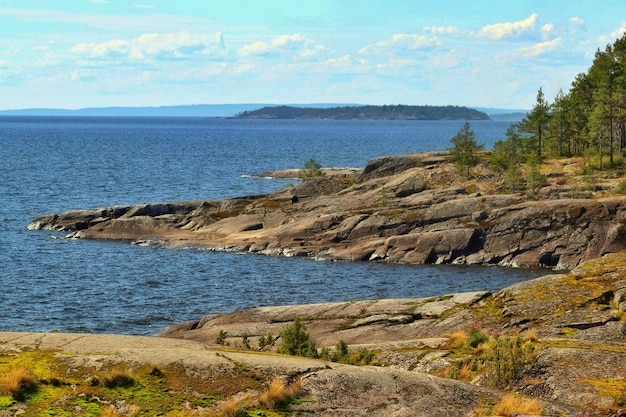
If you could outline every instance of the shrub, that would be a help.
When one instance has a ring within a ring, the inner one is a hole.
[[[530,341],[524,342],[520,336],[514,338],[508,337],[496,338],[490,347],[486,354],[485,363],[487,369],[486,376],[490,384],[500,388],[505,388],[514,382],[520,379],[524,370],[534,362],[535,356],[535,351],[534,347]]]
[[[478,328],[474,327],[470,330],[469,339],[469,345],[473,348],[477,348],[480,344],[485,343],[489,339],[488,335],[485,334],[481,332]]]
[[[303,181],[309,179],[316,177],[324,176],[325,174],[322,169],[322,165],[317,162],[317,161],[313,159],[309,159],[305,164],[303,168],[299,169],[298,178]]]
[[[258,341],[259,350],[263,351],[267,348],[272,348],[275,344],[275,337],[270,333],[269,332],[267,336],[260,336],[259,340]]]
[[[282,344],[278,351],[280,353],[295,356],[300,356],[316,358],[319,358],[315,342],[310,337],[304,324],[302,324],[299,318],[296,318],[293,324],[286,327],[281,331]]]
[[[227,336],[227,332],[222,329],[216,338],[215,343],[221,345],[225,345],[225,341]]]
[[[110,388],[125,387],[130,386],[134,384],[134,380],[130,374],[126,370],[118,369],[114,369],[102,378],[102,382],[105,387]]]
[[[536,399],[524,398],[520,396],[511,394],[504,396],[494,409],[494,414],[497,415],[507,417],[511,417],[523,414],[539,415],[542,411],[542,407]]]
[[[242,340],[243,346],[245,349],[251,349],[251,347],[249,341],[248,336],[245,332],[242,336]]]

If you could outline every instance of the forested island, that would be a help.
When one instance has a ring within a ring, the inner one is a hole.
[[[354,120],[374,119],[381,120],[489,120],[489,116],[485,113],[474,109],[460,106],[425,106],[403,105],[365,105],[361,106],[349,106],[325,108],[296,107],[292,106],[268,106],[257,110],[247,111],[238,114],[235,118],[276,119],[321,119]]]

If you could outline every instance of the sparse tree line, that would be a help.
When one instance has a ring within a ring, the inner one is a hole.
[[[534,156],[541,158],[545,156],[556,157],[566,157],[573,156],[595,158],[598,163],[588,168],[606,169],[614,166],[616,156],[623,156],[626,152],[626,34],[611,45],[607,45],[604,51],[597,50],[592,64],[586,73],[581,73],[576,76],[568,93],[559,90],[551,104],[547,101],[541,88],[538,90],[536,102],[531,111],[519,123],[512,125],[507,134],[507,139],[494,145],[494,152],[512,152],[504,148],[512,148],[516,158]]]
[[[589,174],[596,170],[610,169],[623,164],[623,159],[626,155],[626,34],[611,45],[607,45],[604,51],[597,50],[592,64],[586,73],[577,74],[568,93],[559,90],[551,104],[547,101],[541,87],[537,93],[536,102],[533,107],[520,122],[512,124],[506,132],[506,138],[495,142],[490,158],[490,167],[504,176],[503,186],[510,192],[525,191],[533,196],[545,180],[539,169],[542,159],[548,157],[583,157],[584,174]],[[478,145],[467,123],[452,140],[450,149],[453,160],[469,179],[470,173],[469,168],[478,162],[475,152],[482,150],[482,145]]]

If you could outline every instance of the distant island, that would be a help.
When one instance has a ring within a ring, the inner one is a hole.
[[[449,120],[504,120],[519,121],[525,116],[526,110],[513,109],[448,106],[383,105],[379,106],[353,103],[316,103],[294,104],[259,103],[242,103],[238,104],[200,104],[147,107],[92,107],[76,109],[50,108],[35,108],[0,110],[0,117],[5,116],[20,117],[24,116],[49,117],[183,117],[216,118],[289,118],[366,119]],[[319,110],[326,110],[322,115],[314,113]]]
[[[378,106],[372,105],[319,108],[298,107],[284,106],[270,106],[255,110],[245,111],[237,114],[236,118],[249,119],[326,119],[349,120],[374,119],[381,120],[489,120],[490,118],[487,114],[478,110],[459,106],[426,106],[404,105],[382,105]]]

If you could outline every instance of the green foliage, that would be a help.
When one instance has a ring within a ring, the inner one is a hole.
[[[390,197],[390,191],[384,186],[379,189],[377,202],[380,206],[385,207],[389,205]]]
[[[269,332],[267,336],[260,336],[260,337],[258,341],[258,349],[262,351],[270,348],[274,346],[275,344],[275,337],[270,333]]]
[[[514,164],[510,164],[505,174],[504,181],[504,186],[507,191],[515,193],[523,190],[524,184],[522,173],[518,165]]]
[[[344,358],[348,356],[349,352],[347,343],[342,339],[337,343],[336,348],[336,355],[340,358]]]
[[[217,337],[216,338],[215,343],[219,345],[225,345],[225,343],[227,336],[227,332],[222,329],[221,329]]]
[[[490,348],[486,351],[485,358],[486,373],[487,379],[490,384],[499,388],[506,388],[512,383],[520,379],[523,372],[535,361],[535,349],[530,341],[523,341],[521,337],[498,337],[490,344]]]
[[[367,349],[368,348],[363,348],[359,351],[353,354],[349,354],[348,346],[342,338],[335,346],[335,350],[331,352],[328,348],[323,348],[320,357],[323,359],[335,362],[354,365],[368,365],[373,363],[376,357],[374,352]]]
[[[278,351],[280,353],[295,356],[299,356],[316,358],[319,357],[316,346],[316,344],[310,337],[305,325],[301,322],[300,318],[296,318],[293,324],[285,327],[281,332],[282,344]]]
[[[244,348],[247,349],[251,349],[250,343],[249,342],[248,335],[244,333],[242,336],[242,343]]]
[[[478,347],[479,345],[488,341],[489,340],[489,336],[485,334],[479,329],[475,327],[473,327],[470,331],[468,342],[471,347],[474,348]]]
[[[536,156],[540,158],[542,154],[542,150],[545,145],[544,140],[550,117],[550,106],[545,99],[542,89],[540,87],[537,93],[536,103],[530,113],[529,112],[519,124],[519,129],[526,137],[527,146],[530,153],[536,154]]]
[[[506,136],[506,140],[498,140],[494,145],[490,160],[491,169],[497,172],[503,172],[509,169],[511,165],[516,165],[525,159],[525,150],[522,137],[519,128],[519,124],[513,124],[507,129]]]
[[[313,178],[322,176],[326,175],[322,169],[322,165],[315,160],[311,158],[305,163],[304,167],[300,169],[298,174],[298,178],[303,181]]]
[[[535,156],[531,156],[526,166],[526,184],[527,192],[530,197],[535,197],[541,187],[545,184],[546,178],[540,170],[539,167],[539,158]]]
[[[626,194],[626,179],[622,180],[618,183],[617,190],[616,190],[618,194]]]
[[[593,63],[586,72],[578,74],[572,82],[567,95],[560,89],[551,105],[544,99],[542,89],[538,92],[536,104],[521,123],[522,131],[527,134],[531,145],[537,152],[537,156],[541,156],[543,151],[562,156],[582,156],[588,148],[593,148],[598,154],[599,170],[614,166],[614,155],[624,154],[626,146],[626,34],[602,50],[598,49],[595,53]]]
[[[484,148],[483,144],[477,144],[474,133],[471,129],[469,123],[466,122],[456,135],[450,139],[452,146],[450,150],[453,162],[463,171],[465,172],[467,178],[470,179],[470,168],[474,166],[478,163],[478,159],[476,153]]]

